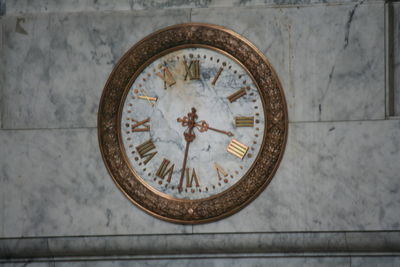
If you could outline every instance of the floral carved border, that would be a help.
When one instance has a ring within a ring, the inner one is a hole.
[[[237,34],[220,26],[197,23],[186,23],[172,26],[161,30],[150,35],[131,48],[118,63],[111,74],[105,86],[100,102],[98,117],[98,127],[99,143],[104,162],[110,174],[121,191],[136,205],[157,218],[177,223],[192,224],[214,221],[230,215],[238,211],[260,194],[272,179],[281,160],[285,149],[288,129],[288,116],[284,93],[277,76],[262,53],[249,42]],[[264,102],[264,111],[266,115],[267,126],[265,130],[263,144],[255,162],[252,167],[245,176],[229,189],[213,197],[196,200],[179,200],[166,198],[148,189],[129,168],[129,164],[125,161],[119,138],[119,123],[118,111],[126,89],[134,73],[142,67],[151,58],[170,48],[183,45],[197,45],[195,44],[206,45],[221,49],[234,57],[244,65],[252,75],[260,90],[260,94]]]

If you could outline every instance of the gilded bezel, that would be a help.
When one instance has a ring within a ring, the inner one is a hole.
[[[254,45],[236,33],[220,26],[200,23],[187,23],[172,26],[162,29],[146,37],[131,48],[121,59],[115,67],[106,84],[100,101],[98,117],[98,134],[101,153],[108,171],[119,188],[134,204],[155,217],[175,223],[192,224],[203,223],[217,220],[233,214],[249,203],[260,194],[272,179],[278,167],[283,155],[286,143],[288,127],[287,109],[283,90],[277,76],[265,57]],[[249,73],[259,90],[267,123],[262,144],[256,159],[249,171],[234,185],[226,191],[204,199],[192,200],[186,200],[171,198],[148,187],[130,166],[125,154],[120,137],[120,108],[124,101],[126,92],[131,84],[134,77],[147,65],[149,61],[169,51],[183,47],[197,47],[203,46],[224,52],[232,57],[243,66]]]

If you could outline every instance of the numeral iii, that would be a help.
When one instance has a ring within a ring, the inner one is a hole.
[[[238,127],[253,127],[254,125],[254,117],[235,117],[235,126]]]

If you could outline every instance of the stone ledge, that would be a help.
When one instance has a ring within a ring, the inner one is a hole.
[[[67,257],[89,258],[94,257],[131,257],[150,256],[154,258],[177,257],[186,258],[195,256],[215,257],[232,254],[236,255],[255,256],[259,255],[275,257],[281,255],[321,256],[327,255],[350,256],[359,256],[400,255],[400,231],[380,232],[310,232],[268,233],[224,234],[188,234],[166,235],[98,236],[63,237],[16,238],[0,239],[0,262],[18,259],[51,258],[55,260]]]

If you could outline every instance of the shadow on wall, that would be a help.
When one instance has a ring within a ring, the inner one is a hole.
[[[5,0],[0,0],[0,16],[1,16],[5,15],[6,11],[6,7]]]

